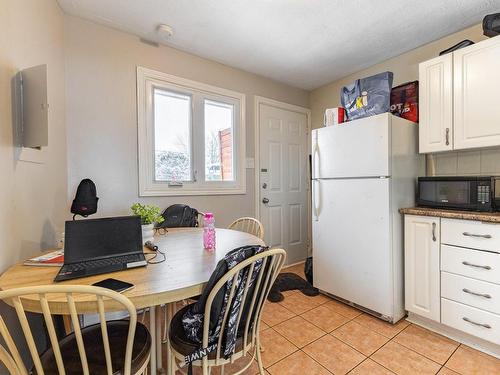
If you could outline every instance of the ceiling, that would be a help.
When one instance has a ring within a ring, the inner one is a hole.
[[[480,22],[486,14],[500,11],[500,0],[424,0],[414,1],[390,0],[215,0],[57,0],[65,12],[103,24],[213,60],[283,82],[296,87],[310,90],[387,59]],[[159,23],[171,24],[175,34],[167,40],[160,40],[155,30]]]

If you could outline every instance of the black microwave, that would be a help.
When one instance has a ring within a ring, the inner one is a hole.
[[[435,176],[433,177],[418,177],[417,200],[417,206],[449,209],[479,211],[500,211],[500,177],[486,176],[481,176],[443,177]]]

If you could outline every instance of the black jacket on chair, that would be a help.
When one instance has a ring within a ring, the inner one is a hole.
[[[230,307],[227,304],[232,286],[233,278],[227,281],[225,287],[220,289],[212,303],[212,307],[210,312],[209,339],[209,345],[216,343],[220,334],[222,322],[226,309],[230,308],[227,325],[224,329],[224,354],[227,358],[234,352],[236,339],[238,334],[236,325],[239,312],[242,307],[242,300],[243,294],[248,277],[251,277],[247,295],[252,296],[255,287],[254,282],[260,271],[262,266],[262,260],[258,260],[255,265],[252,275],[248,275],[249,271],[249,267],[242,270],[239,274],[235,288],[235,293]],[[213,288],[221,278],[231,269],[243,261],[257,254],[267,250],[267,248],[259,245],[251,245],[238,248],[228,253],[223,259],[219,261],[204,290],[198,301],[189,306],[182,318],[182,323],[186,336],[193,341],[201,344],[204,320],[204,313],[207,299]],[[248,311],[251,299],[247,297],[241,320],[240,325],[244,324],[246,318],[248,318]],[[252,312],[250,319],[254,316],[255,312]]]

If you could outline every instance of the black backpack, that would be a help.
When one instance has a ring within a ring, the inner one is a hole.
[[[491,14],[484,17],[482,25],[483,27],[483,33],[485,36],[492,37],[499,35],[500,35],[500,13],[494,13],[496,14]]]
[[[86,217],[97,212],[97,206],[98,198],[96,194],[96,187],[93,181],[89,179],[83,179],[78,186],[76,194],[71,206],[71,211],[75,216],[80,215]]]
[[[198,227],[198,217],[199,211],[187,205],[181,204],[174,204],[165,209],[161,216],[165,219],[157,228],[165,228],[188,227]]]

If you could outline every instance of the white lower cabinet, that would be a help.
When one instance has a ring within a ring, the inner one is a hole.
[[[494,343],[496,344],[500,344],[500,315],[495,314],[463,304],[443,298],[442,301],[442,323],[446,325]]]
[[[439,235],[440,231],[440,218],[406,215],[405,218],[405,308],[409,311],[429,319],[440,321],[440,270],[439,253],[440,239]]]
[[[442,244],[441,247],[441,270],[468,277],[493,283],[500,284],[500,254],[487,251],[475,250],[467,248]]]
[[[441,221],[441,243],[451,245],[473,249],[488,250],[486,251],[498,252],[500,249],[500,226],[497,224],[489,223],[485,223],[478,221],[451,219],[443,219]]]
[[[500,354],[500,249],[495,246],[500,236],[500,224],[486,224],[476,221],[467,221],[423,216],[405,215],[405,306],[408,312],[437,322],[472,336],[496,345],[494,351]]]
[[[443,271],[441,275],[441,293],[442,297],[487,311],[497,314],[500,314],[500,285],[482,281],[446,272]]]

